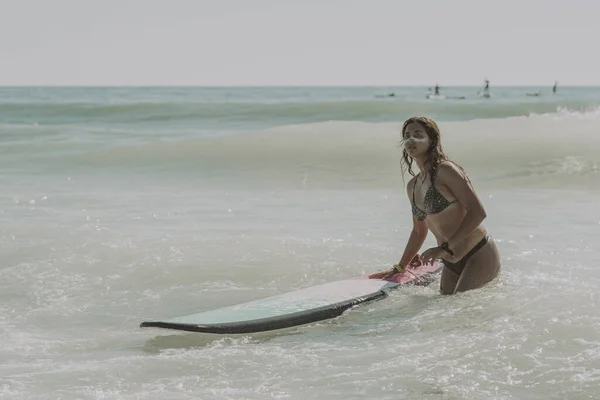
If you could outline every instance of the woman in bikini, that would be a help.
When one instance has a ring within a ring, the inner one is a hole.
[[[403,170],[407,170],[412,177],[407,186],[408,198],[412,205],[413,223],[412,231],[400,262],[391,270],[372,275],[371,278],[380,278],[404,271],[418,253],[429,231],[435,236],[438,246],[428,249],[421,254],[420,259],[421,263],[430,263],[437,259],[441,259],[444,265],[440,286],[441,294],[451,294],[481,287],[494,279],[500,271],[500,259],[498,250],[492,238],[488,236],[482,222],[486,217],[486,213],[468,177],[462,168],[447,158],[442,149],[439,128],[434,121],[426,117],[412,117],[405,122],[402,129],[402,139],[404,146],[402,159]],[[421,172],[415,176],[413,169],[413,161]]]

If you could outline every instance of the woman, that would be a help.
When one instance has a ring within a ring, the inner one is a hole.
[[[403,271],[418,253],[430,230],[436,238],[439,247],[431,248],[423,252],[420,258],[421,263],[429,263],[441,258],[444,265],[441,279],[440,290],[442,294],[452,294],[484,286],[498,275],[500,268],[500,259],[497,247],[482,225],[486,213],[469,179],[463,169],[452,161],[444,154],[440,141],[440,132],[436,122],[426,117],[412,117],[405,122],[402,129],[403,145],[403,170],[407,170],[413,177],[407,185],[408,198],[411,203],[413,216],[413,229],[400,262],[390,271],[371,275],[372,278],[380,278]],[[413,161],[421,172],[415,176],[413,169]]]

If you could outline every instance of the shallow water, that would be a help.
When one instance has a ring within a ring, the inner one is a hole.
[[[356,308],[336,319],[275,332],[223,336],[138,328],[142,320],[185,315],[373,271],[392,265],[400,256],[410,230],[411,217],[399,167],[398,122],[331,121],[222,132],[208,129],[174,131],[133,120],[131,130],[96,121],[33,125],[15,121],[0,124],[1,158],[0,232],[2,236],[0,278],[0,396],[18,399],[187,399],[307,399],[311,398],[448,399],[597,399],[600,380],[600,319],[598,297],[600,255],[595,238],[600,228],[598,159],[600,116],[594,110],[493,119],[441,121],[445,149],[468,171],[489,215],[485,224],[501,250],[503,266],[500,278],[485,288],[453,296],[439,296],[437,284],[394,291],[387,299]],[[0,110],[2,120],[13,118]]]

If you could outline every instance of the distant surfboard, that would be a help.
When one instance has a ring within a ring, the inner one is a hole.
[[[446,97],[442,95],[429,94],[431,95],[427,95],[426,98],[432,100],[442,100],[446,99]]]
[[[459,100],[463,100],[467,98],[464,96],[448,96],[448,97],[441,95],[427,95],[426,98],[432,100],[443,100],[448,99]]]
[[[323,284],[244,303],[175,318],[143,322],[140,326],[219,334],[231,334],[250,333],[287,328],[337,317],[350,308],[367,302],[381,299],[387,296],[390,291],[406,285],[426,285],[432,282],[444,266],[440,262],[432,265],[409,266],[409,272],[394,275],[385,279],[369,279],[369,275],[365,275]]]

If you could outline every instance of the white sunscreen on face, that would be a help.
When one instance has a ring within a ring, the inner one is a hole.
[[[404,142],[406,143],[410,141],[412,141],[416,143],[426,143],[429,141],[428,137],[419,138],[412,136],[408,136],[404,138]]]

